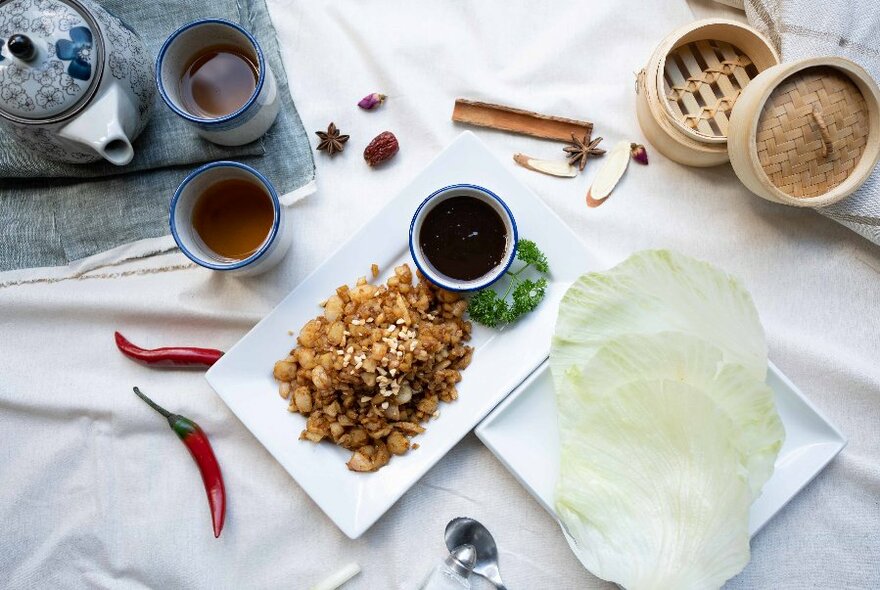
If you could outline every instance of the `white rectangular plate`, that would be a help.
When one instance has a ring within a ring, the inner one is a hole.
[[[435,463],[547,357],[558,303],[568,286],[587,269],[597,267],[594,259],[570,230],[543,202],[513,177],[470,132],[463,133],[380,212],[222,357],[207,373],[207,381],[242,422],[345,534],[354,539],[361,535]],[[351,453],[326,442],[319,444],[297,440],[305,425],[305,417],[287,412],[287,403],[281,399],[271,372],[275,361],[285,357],[296,344],[288,329],[296,334],[307,321],[323,312],[317,303],[335,292],[336,287],[368,274],[372,262],[377,264],[387,273],[404,261],[413,266],[408,249],[409,222],[419,203],[435,190],[458,183],[473,183],[489,189],[506,201],[517,221],[520,236],[536,241],[549,258],[552,276],[545,300],[537,310],[506,330],[488,330],[475,325],[471,344],[476,350],[471,364],[462,374],[457,402],[441,405],[440,417],[427,424],[427,431],[415,439],[421,448],[396,458],[376,473],[363,474],[349,471],[345,464]]]
[[[553,386],[549,366],[546,361],[476,428],[477,436],[546,510],[554,516],[554,491],[559,469],[559,435]],[[774,473],[765,485],[759,498],[753,503],[750,513],[750,534],[754,535],[845,447],[846,439],[771,362],[766,382],[774,392],[776,406],[786,431],[786,438],[776,462]]]

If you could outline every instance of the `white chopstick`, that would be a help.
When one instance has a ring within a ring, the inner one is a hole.
[[[358,574],[361,570],[360,566],[355,562],[351,562],[336,571],[309,589],[312,590],[336,590],[352,578]]]

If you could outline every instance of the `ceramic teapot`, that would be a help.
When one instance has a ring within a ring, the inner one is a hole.
[[[140,37],[117,18],[92,0],[0,0],[0,122],[10,128],[22,145],[49,159],[73,163],[87,163],[103,158],[117,165],[129,164],[134,154],[132,143],[145,126],[152,111],[154,92],[152,61]]]

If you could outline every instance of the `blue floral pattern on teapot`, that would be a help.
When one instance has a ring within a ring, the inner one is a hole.
[[[70,76],[79,80],[87,80],[91,77],[92,33],[87,27],[77,26],[70,29],[70,39],[59,39],[55,44],[56,54],[61,61],[70,61],[67,72]]]

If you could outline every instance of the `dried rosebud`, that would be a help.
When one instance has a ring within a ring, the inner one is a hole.
[[[371,93],[358,102],[359,107],[365,110],[372,110],[377,108],[382,105],[386,98],[386,95],[379,93]]]
[[[648,165],[648,158],[647,153],[645,148],[643,144],[630,143],[631,155],[632,159],[639,163],[643,165]]]
[[[369,166],[375,166],[384,162],[393,157],[399,150],[399,144],[397,139],[394,134],[389,131],[385,131],[374,138],[364,150],[364,158]]]

